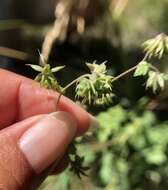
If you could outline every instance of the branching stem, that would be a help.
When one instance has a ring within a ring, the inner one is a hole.
[[[58,110],[58,105],[61,98],[62,94],[64,94],[66,90],[76,83],[80,80],[85,77],[89,77],[91,75],[89,74],[85,74],[81,76],[80,76],[71,82],[66,86],[63,88],[61,93],[59,94],[56,106],[56,110]],[[134,66],[123,72],[117,76],[112,79],[112,83],[115,82],[120,79],[132,72],[135,71],[138,66],[138,64]],[[151,69],[153,69],[155,71],[160,73],[159,69],[152,65],[150,65]],[[142,60],[143,61],[145,61],[147,58],[147,53]]]

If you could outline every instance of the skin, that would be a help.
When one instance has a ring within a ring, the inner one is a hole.
[[[35,174],[35,173],[23,154],[20,150],[18,146],[18,141],[20,137],[26,130],[32,126],[34,122],[44,115],[56,111],[55,105],[56,105],[58,94],[52,91],[41,88],[38,83],[34,82],[34,81],[19,75],[10,72],[5,70],[0,69],[0,189],[7,190],[25,190],[32,186],[36,187],[42,180],[45,173],[39,174]],[[88,129],[90,121],[88,113],[82,109],[69,99],[65,97],[62,97],[59,104],[59,110],[67,112],[71,114],[77,124],[77,128],[75,136],[82,135]],[[68,163],[65,155],[59,162],[54,172],[54,174],[59,172],[63,170]]]

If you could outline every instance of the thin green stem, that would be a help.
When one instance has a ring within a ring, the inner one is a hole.
[[[133,67],[125,71],[117,76],[113,78],[112,82],[114,82],[125,76],[130,73],[134,71],[134,69],[135,71],[138,66],[138,64]],[[151,69],[153,69],[155,71],[160,73],[159,69],[152,65],[150,65]],[[148,54],[145,54],[144,59],[143,57],[142,61],[146,61],[148,57]]]
[[[112,82],[114,82],[125,76],[130,73],[134,71],[134,69],[135,71],[138,65],[135,66],[125,71],[112,79]]]
[[[75,79],[67,85],[62,89],[62,93],[61,91],[58,97],[58,99],[56,105],[56,112],[58,109],[59,104],[62,94],[63,96],[63,92],[64,94],[66,90],[76,83],[80,80],[85,77],[89,77],[91,75],[89,74],[85,74]]]
[[[113,78],[112,82],[114,82],[125,76],[130,73],[134,71],[134,69],[135,71],[138,66],[138,64],[125,71],[117,76]],[[146,53],[144,57],[142,60],[142,61],[146,61],[148,57],[148,56]]]
[[[148,56],[147,52],[142,60],[143,61],[147,61],[148,57]]]
[[[64,92],[70,87],[76,83],[80,80],[85,77],[89,77],[91,75],[89,74],[85,74],[75,79],[66,86],[63,88],[63,92]]]
[[[65,86],[60,94],[59,94],[56,107],[56,111],[58,109],[58,105],[62,95],[67,89],[76,83],[80,80],[85,77],[90,77],[90,74],[85,74],[77,78],[71,82],[66,86]],[[132,72],[135,71],[138,66],[138,64],[134,66],[120,74],[112,79],[112,83],[118,80]],[[150,68],[157,72],[160,72],[159,69],[152,65],[150,65]],[[146,53],[144,57],[142,60],[142,61],[146,61],[148,57],[148,56]]]

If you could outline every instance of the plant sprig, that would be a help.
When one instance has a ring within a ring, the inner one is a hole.
[[[60,84],[58,82],[55,76],[54,77],[54,73],[55,73],[63,69],[66,66],[59,66],[52,68],[51,68],[50,64],[47,64],[47,62],[44,66],[34,65],[30,64],[29,66],[36,71],[40,73],[36,76],[35,81],[39,82],[41,86],[45,88],[54,90],[61,93],[62,92],[62,88]]]
[[[167,36],[164,34],[160,34],[155,37],[155,38],[148,40],[142,44],[143,49],[144,47],[144,52],[146,53],[144,59],[138,64],[136,69],[134,73],[134,77],[143,76],[144,76],[147,78],[146,83],[146,89],[151,88],[154,93],[155,93],[159,90],[163,90],[165,87],[166,82],[168,79],[168,74],[162,72],[152,64],[151,60],[152,58],[156,58],[161,59],[163,56],[163,54],[168,52],[168,36]]]
[[[85,63],[89,69],[90,73],[82,75],[68,84],[67,86],[63,87],[60,85],[55,76],[54,73],[58,72],[64,68],[64,66],[60,66],[51,68],[50,64],[46,63],[42,55],[40,53],[41,62],[41,66],[35,65],[29,65],[33,69],[39,72],[39,73],[35,79],[36,81],[40,82],[41,86],[48,89],[52,89],[60,93],[57,103],[56,108],[57,108],[62,95],[66,93],[66,92],[72,85],[76,84],[75,97],[83,104],[95,105],[102,106],[111,104],[114,96],[113,89],[113,83],[129,74],[129,73],[134,72],[133,76],[136,77],[142,76],[146,78],[146,89],[151,88],[155,94],[158,90],[162,90],[165,88],[165,84],[168,79],[168,74],[162,72],[156,67],[152,64],[151,59],[156,58],[161,59],[164,53],[168,52],[168,37],[164,34],[160,34],[154,38],[146,41],[142,45],[145,55],[143,59],[138,64],[118,75],[114,77],[107,74],[107,68],[104,62],[98,65],[95,60],[93,63]],[[84,158],[78,155],[76,145],[74,140],[69,150],[70,170],[73,172],[79,177],[86,175],[86,171],[88,167],[83,166]]]

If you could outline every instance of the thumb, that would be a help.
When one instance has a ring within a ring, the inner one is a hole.
[[[0,168],[1,166],[0,175],[0,187],[4,190],[24,190],[28,189],[32,184],[32,178],[34,184],[34,178],[38,181],[46,169],[55,161],[59,161],[65,152],[68,146],[75,135],[76,129],[76,121],[68,113],[62,112],[56,112],[56,113],[45,115],[41,115],[29,118],[21,122],[15,124],[5,129],[0,132]]]

